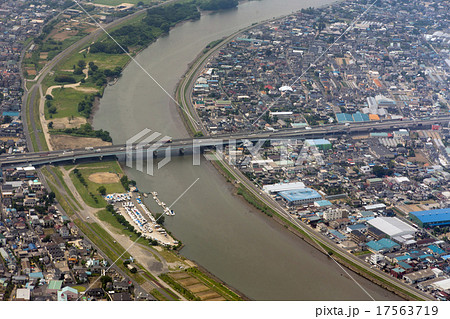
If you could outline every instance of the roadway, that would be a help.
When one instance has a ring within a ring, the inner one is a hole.
[[[39,137],[39,133],[36,123],[41,120],[35,117],[36,98],[38,91],[41,86],[42,82],[53,69],[56,65],[87,44],[96,40],[96,39],[104,34],[102,29],[98,28],[98,29],[68,47],[56,56],[42,68],[38,74],[36,82],[28,91],[24,80],[24,95],[22,101],[22,118],[24,123],[24,129],[28,145],[28,149],[31,151],[43,151],[43,146],[40,141]],[[106,30],[109,30],[145,12],[149,8],[145,8],[122,18],[120,18],[102,27]],[[30,130],[32,128],[37,146],[37,150],[35,150],[31,140]],[[160,4],[152,6],[153,8],[165,5],[169,3],[178,1],[180,0],[168,0]],[[30,118],[31,128],[29,128],[26,122],[27,115],[27,111]],[[29,107],[27,110],[27,103]],[[22,53],[25,54],[26,50]]]
[[[43,146],[39,138],[39,134],[37,122],[41,120],[35,117],[35,111],[37,94],[41,95],[42,87],[42,82],[57,64],[88,43],[93,41],[102,35],[104,31],[99,28],[82,39],[73,44],[61,52],[41,69],[35,79],[36,83],[28,90],[26,84],[26,80],[22,79],[22,85],[24,90],[24,94],[22,100],[21,116],[24,127],[24,131],[29,151],[41,151],[35,155],[39,157],[43,155]],[[136,290],[136,294],[142,294],[152,296],[147,292],[133,279],[126,274],[117,265],[113,264],[114,261],[107,258],[108,262],[110,263],[117,273],[121,274],[125,278],[129,278],[133,283]],[[139,15],[147,10],[146,8],[112,22],[104,27],[107,31]],[[158,281],[151,281],[158,291],[171,301],[172,298],[163,290],[162,286]],[[46,179],[40,171],[37,172],[46,189],[50,189]],[[21,53],[20,66],[22,76],[22,61],[29,47],[27,45]],[[117,251],[106,242],[100,238],[104,245],[119,256],[120,252]],[[30,130],[32,130],[36,142],[37,150],[34,149],[31,137]],[[168,3],[177,1],[179,0],[169,0],[152,7],[156,7],[164,5]],[[67,216],[67,212],[65,212],[61,205],[57,204],[58,210]],[[92,241],[91,243],[97,251],[102,251]],[[94,234],[95,232],[88,223],[84,223]],[[30,118],[31,128],[28,126],[27,115]],[[56,19],[62,14],[63,11],[49,21]],[[26,158],[29,154],[32,158],[34,153],[29,153],[24,155]],[[72,209],[76,215],[78,210]],[[89,237],[84,234],[86,239]],[[0,167],[2,162],[0,158]],[[60,180],[56,177],[56,181]]]
[[[173,140],[170,144],[167,142],[158,148],[155,152],[160,154],[170,147],[172,154],[182,153],[191,151],[197,146],[203,148],[209,148],[221,145],[227,145],[234,140],[238,145],[246,140],[254,142],[261,140],[294,139],[300,139],[324,137],[329,137],[354,134],[369,134],[370,132],[385,131],[390,131],[403,128],[416,129],[429,129],[431,125],[436,123],[447,124],[450,120],[450,115],[423,119],[386,120],[382,121],[341,124],[334,124],[324,125],[307,129],[287,129],[276,131],[243,132],[230,134],[226,134],[197,138],[186,138]],[[142,146],[135,144],[128,150],[125,144],[106,146],[98,148],[76,149],[13,154],[5,154],[0,157],[0,165],[4,167],[9,167],[21,165],[37,165],[52,164],[60,162],[73,161],[80,159],[88,159],[97,158],[102,159],[103,157],[112,156],[122,157],[131,151],[135,154],[140,152],[147,153],[149,148],[155,145],[160,141],[155,141]]]

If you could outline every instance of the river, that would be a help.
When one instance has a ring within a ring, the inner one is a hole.
[[[269,218],[249,207],[246,202],[232,194],[232,188],[208,162],[198,166],[192,166],[192,157],[176,157],[166,166],[150,176],[131,168],[126,168],[126,174],[137,182],[141,191],[157,191],[164,202],[171,205],[198,177],[198,181],[173,207],[177,216],[166,218],[166,227],[186,245],[180,253],[203,266],[216,276],[253,299],[260,300],[366,300],[370,299],[335,263]],[[188,66],[209,42],[222,38],[253,23],[291,13],[305,7],[322,5],[332,2],[328,0],[262,0],[243,3],[236,9],[210,14],[204,14],[199,21],[181,23],[167,36],[160,38],[137,56],[139,62],[168,92],[173,93],[177,83],[186,71]],[[124,71],[121,79],[113,86],[107,87],[93,122],[95,128],[109,130],[115,143],[124,143],[126,139],[146,128],[177,138],[188,136],[174,103],[135,63],[131,62]],[[398,300],[399,298],[359,276],[352,274],[376,300]],[[158,207],[150,197],[145,203],[158,212]]]

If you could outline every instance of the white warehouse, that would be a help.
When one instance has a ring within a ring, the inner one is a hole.
[[[411,243],[411,241],[414,241],[414,236],[416,232],[416,229],[408,224],[402,221],[396,217],[380,217],[372,219],[367,222],[372,226],[386,234],[392,239],[400,243]]]

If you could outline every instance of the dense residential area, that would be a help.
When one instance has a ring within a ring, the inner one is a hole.
[[[95,246],[80,233],[78,227],[56,207],[55,194],[47,191],[34,167],[19,167],[15,169],[3,170],[1,191],[2,201],[2,211],[0,225],[0,293],[3,300],[56,300],[60,301],[69,300],[132,300],[133,284],[109,266],[107,260]],[[107,290],[108,296],[104,295]]]
[[[129,62],[146,47],[183,22],[193,23],[205,15],[239,6],[238,0],[139,1],[105,4],[103,0],[81,0],[82,7],[70,0],[0,0],[0,301],[109,301],[244,300],[251,299],[180,253],[184,244],[168,230],[177,213],[171,207],[194,186],[198,178],[170,202],[155,190],[161,185],[143,180],[144,188],[125,174],[124,163],[143,172],[143,157],[136,154],[147,148],[146,159],[164,156],[156,148],[150,151],[149,141],[181,157],[188,157],[195,144],[231,184],[223,186],[249,209],[261,210],[263,223],[279,223],[316,249],[322,259],[343,265],[402,299],[450,301],[450,122],[445,122],[450,112],[450,3],[443,1],[403,0],[369,1],[365,0],[345,1],[318,8],[312,8],[251,25],[229,37],[210,42],[180,81],[173,97],[144,70],[175,103],[187,128],[196,139],[166,137],[157,142],[158,131],[146,138],[145,128],[131,144],[114,145],[108,130],[94,129],[93,118],[105,90],[117,84]],[[238,137],[237,141],[204,146],[202,140]],[[100,31],[95,21],[110,29],[113,39]],[[208,260],[216,272],[225,267],[215,260]],[[168,170],[168,183],[179,182]],[[202,189],[222,189],[212,183]],[[195,117],[202,122],[194,127]]]
[[[238,133],[261,130],[276,132],[286,128],[310,130],[323,125],[342,124],[344,133],[333,137],[306,139],[273,139],[251,147],[230,146],[225,149],[225,159],[234,165],[256,185],[263,195],[276,201],[293,217],[340,248],[356,256],[370,268],[379,270],[439,300],[450,300],[450,155],[449,127],[436,124],[421,128],[408,128],[401,125],[403,119],[418,121],[424,118],[449,114],[450,55],[449,4],[442,2],[407,1],[388,1],[377,3],[368,12],[366,0],[342,3],[319,9],[305,9],[296,14],[257,26],[234,37],[230,42],[223,44],[205,64],[192,87],[192,102],[209,134]],[[388,130],[357,133],[349,127],[388,120],[401,120]]]
[[[448,2],[426,3],[422,1],[386,1],[375,3],[373,8],[365,13],[365,0],[341,3],[320,9],[304,9],[298,13],[279,20],[262,24],[239,35],[222,47],[219,51],[206,65],[193,87],[193,102],[210,133],[214,134],[259,129],[271,130],[291,127],[298,128],[330,123],[347,123],[377,121],[385,119],[414,118],[448,113],[449,108],[448,75],[449,64],[448,55]]]
[[[65,169],[53,166],[37,167],[29,164],[0,168],[1,209],[0,222],[0,299],[8,301],[91,301],[102,300],[121,301],[144,300],[242,300],[241,296],[197,268],[196,264],[177,255],[177,250],[183,245],[166,232],[161,215],[175,215],[164,202],[164,212],[157,214],[146,207],[139,192],[134,181],[129,181],[118,162],[114,159],[99,163],[80,163],[73,167],[66,166],[67,176],[62,176]],[[83,2],[82,9],[71,1],[50,0],[42,2],[22,1],[0,1],[2,36],[2,78],[0,151],[4,159],[38,150],[47,150],[45,138],[40,140],[43,128],[59,130],[57,118],[67,116],[69,123],[75,119],[66,111],[67,103],[73,103],[83,117],[81,128],[73,125],[69,127],[80,139],[69,147],[78,147],[81,139],[86,139],[86,150],[94,150],[92,140],[96,138],[111,142],[108,131],[94,131],[86,119],[92,120],[93,93],[105,88],[108,81],[117,80],[129,57],[123,52],[104,52],[103,34],[89,52],[103,57],[101,70],[94,62],[77,59],[72,70],[58,69],[49,76],[60,90],[49,90],[48,69],[57,56],[98,29],[92,19],[106,25],[137,12],[138,21],[145,17],[150,3],[143,3],[106,6],[93,2]],[[186,18],[187,12],[171,16],[172,9],[189,7],[198,16],[197,6],[191,4],[151,9],[154,17],[162,16],[174,24]],[[140,35],[148,36],[144,42],[139,42],[140,50],[163,33],[151,18]],[[61,98],[63,92],[78,91],[70,86],[74,77],[87,84],[79,90],[78,95]],[[137,51],[136,40],[122,34],[122,38]],[[51,119],[49,124],[43,121],[44,115]],[[195,286],[194,294],[186,288]],[[119,60],[117,67],[110,58]],[[128,30],[126,25],[116,33]],[[40,98],[34,96],[32,92],[39,92]],[[112,41],[106,47],[116,46]]]

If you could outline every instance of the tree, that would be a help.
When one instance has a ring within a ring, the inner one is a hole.
[[[106,194],[106,190],[105,186],[99,186],[101,187],[97,187],[99,188],[97,189],[99,193],[103,196],[107,195]]]
[[[381,166],[377,165],[375,165],[372,170],[373,170],[373,174],[380,178],[387,175],[387,176],[391,176],[393,173],[394,172],[390,169],[387,169]]]
[[[81,69],[84,69],[86,66],[86,62],[83,60],[79,60],[77,64]]]
[[[83,69],[78,67],[74,69],[73,74],[75,75],[79,75],[83,74]]]
[[[102,284],[103,289],[107,288],[106,287],[106,285],[108,282],[112,282],[112,278],[110,276],[106,275],[101,277],[100,276],[100,280]]]
[[[48,110],[49,113],[51,114],[55,114],[57,111],[56,106],[50,106]]]
[[[201,131],[197,131],[194,135],[194,137],[203,137],[204,136],[202,132]]]
[[[48,124],[48,129],[52,129],[53,127],[53,121],[50,121]]]
[[[7,123],[11,123],[12,121],[12,120],[11,116],[5,115],[3,118],[3,124]]]
[[[165,220],[165,215],[164,217],[163,213],[157,213],[155,217],[155,218],[160,225],[163,225]]]

